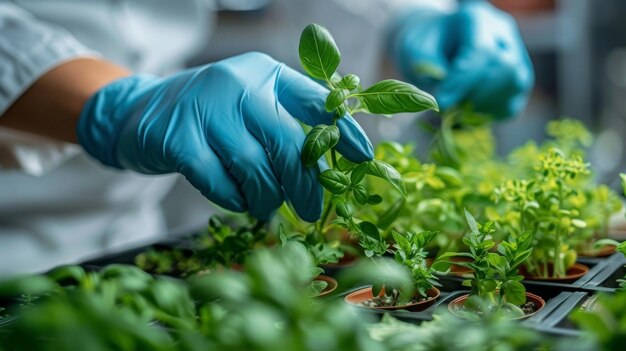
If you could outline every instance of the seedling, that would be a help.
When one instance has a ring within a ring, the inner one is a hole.
[[[507,180],[495,193],[496,201],[508,204],[508,210],[514,214],[507,223],[502,223],[503,227],[507,228],[514,233],[522,233],[529,231],[533,234],[535,251],[525,264],[528,271],[531,275],[544,278],[549,277],[562,277],[566,276],[567,269],[575,263],[577,253],[568,245],[577,231],[586,227],[586,222],[580,218],[580,210],[571,207],[567,204],[578,192],[571,182],[580,176],[589,174],[589,165],[579,156],[566,157],[560,150],[552,148],[540,154],[532,175],[528,179],[514,180]]]
[[[402,296],[400,288],[396,287],[385,277],[378,277],[372,287],[373,296],[379,296],[384,288],[385,296],[365,303],[370,307],[393,306],[406,302],[417,302],[429,299],[428,290],[440,285],[437,281],[436,271],[448,268],[442,266],[443,261],[437,260],[429,266],[426,259],[428,255],[427,245],[437,236],[438,232],[429,231],[419,232],[408,232],[404,234],[392,230],[392,234],[395,244],[390,248],[386,240],[380,237],[374,227],[366,229],[371,233],[365,236],[366,240],[361,244],[364,248],[366,253],[372,252],[371,256],[381,256],[386,253],[393,256],[395,261],[399,266],[403,266],[411,275],[413,287],[411,296]]]
[[[329,193],[321,218],[316,224],[317,232],[324,233],[333,207],[338,218],[333,224],[347,229],[360,237],[374,234],[375,224],[364,221],[358,222],[354,217],[356,207],[379,204],[383,199],[379,194],[371,194],[364,182],[366,175],[384,179],[402,194],[406,193],[405,185],[399,173],[388,164],[379,160],[374,160],[356,164],[342,157],[335,148],[340,138],[340,131],[337,122],[348,114],[353,115],[358,112],[387,115],[404,112],[417,112],[429,109],[438,110],[437,103],[431,95],[407,83],[392,79],[384,80],[364,89],[361,85],[359,77],[354,74],[338,75],[337,70],[341,60],[341,54],[328,30],[321,25],[311,24],[303,30],[300,40],[299,49],[300,61],[305,71],[313,78],[322,82],[330,89],[325,106],[326,110],[333,113],[332,123],[328,125],[322,124],[313,127],[306,136],[302,153],[302,162],[309,167],[317,166],[319,159],[326,156],[330,159],[331,167],[322,171],[319,177],[321,184]],[[368,256],[382,250],[369,251]]]
[[[183,277],[195,274],[199,272],[205,272],[220,267],[232,268],[243,263],[250,252],[262,243],[266,236],[267,232],[262,223],[251,220],[246,224],[236,228],[226,223],[217,216],[212,216],[209,221],[206,231],[193,240],[193,244],[191,249],[174,248],[170,249],[151,249],[138,255],[135,259],[135,264],[141,268],[152,273]]]
[[[466,267],[472,270],[472,278],[464,281],[463,285],[471,288],[470,294],[464,306],[465,311],[486,315],[494,313],[504,315],[509,318],[523,317],[526,313],[520,306],[524,305],[526,301],[525,288],[521,281],[524,277],[518,274],[518,268],[530,255],[532,251],[532,234],[528,230],[517,236],[510,236],[508,240],[500,243],[497,247],[497,253],[491,250],[496,244],[492,235],[495,231],[494,222],[490,221],[482,225],[478,224],[474,218],[469,212],[465,211],[466,218],[470,229],[469,233],[463,238],[463,242],[469,247],[470,252],[453,253],[449,252],[441,256],[441,260],[447,257],[464,257],[469,258],[471,262],[455,262],[455,264]]]

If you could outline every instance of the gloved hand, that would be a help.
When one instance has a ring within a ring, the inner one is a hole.
[[[286,197],[304,220],[313,221],[319,218],[322,208],[323,192],[318,180],[319,169],[304,167],[300,154],[305,136],[298,120],[309,125],[332,123],[332,114],[326,112],[324,106],[327,90],[307,77],[264,54],[253,52],[234,57],[209,65],[187,70],[165,79],[147,75],[136,75],[113,82],[92,96],[82,111],[78,127],[79,142],[87,152],[106,165],[147,174],[181,173],[208,199],[229,210],[241,212],[246,210],[259,219],[267,220]],[[356,163],[373,158],[372,146],[360,127],[349,115],[338,122],[341,136],[337,149],[343,155]]]
[[[452,13],[447,13],[433,9],[420,9],[403,16],[392,29],[390,50],[402,74],[415,84],[435,96],[442,111],[461,103],[469,102],[477,112],[489,114],[496,118],[504,118],[516,115],[524,108],[534,81],[534,74],[531,62],[515,22],[511,16],[497,9],[487,1],[479,0],[460,0],[458,10]]]

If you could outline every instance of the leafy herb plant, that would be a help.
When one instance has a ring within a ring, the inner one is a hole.
[[[331,168],[322,171],[319,177],[321,184],[329,193],[321,218],[316,225],[317,232],[324,233],[333,207],[338,218],[333,224],[340,226],[359,236],[374,235],[374,223],[354,220],[355,207],[378,204],[383,200],[379,194],[371,194],[364,182],[365,175],[381,178],[390,183],[399,192],[405,195],[406,189],[399,173],[386,162],[374,160],[356,164],[340,156],[335,147],[340,139],[340,130],[336,123],[347,114],[352,115],[359,112],[385,115],[403,112],[416,112],[428,109],[438,110],[437,103],[431,95],[409,84],[396,80],[384,80],[364,89],[361,85],[359,77],[353,74],[339,75],[337,69],[341,60],[341,54],[328,30],[321,25],[311,24],[304,29],[300,38],[299,53],[302,66],[311,77],[324,83],[330,90],[325,103],[326,110],[333,113],[334,117],[330,125],[321,124],[313,127],[306,136],[302,153],[302,162],[308,166],[316,166],[320,158],[326,155],[330,158]],[[366,250],[367,256],[372,256],[374,251]]]
[[[525,264],[527,270],[531,275],[541,277],[564,277],[568,269],[576,262],[576,251],[571,248],[570,244],[576,233],[587,226],[586,222],[580,218],[580,209],[570,206],[569,201],[579,193],[572,182],[581,176],[589,174],[589,165],[579,156],[566,157],[559,149],[551,148],[539,155],[533,174],[525,179],[507,180],[495,193],[496,201],[508,204],[507,208],[513,215],[508,217],[509,221],[501,224],[513,233],[522,233],[529,231],[533,233],[534,249],[533,254]]]
[[[170,249],[160,248],[153,248],[135,257],[135,264],[141,268],[152,273],[183,277],[220,268],[235,268],[243,264],[246,258],[253,250],[264,242],[267,232],[262,223],[252,220],[245,216],[246,224],[228,223],[216,216],[212,216],[209,221],[206,231],[192,240],[190,248],[183,248],[175,247]]]
[[[471,288],[470,295],[464,306],[464,310],[484,315],[495,313],[504,315],[511,318],[522,317],[526,314],[521,307],[526,301],[525,288],[521,281],[524,277],[518,274],[518,268],[530,255],[532,251],[532,235],[530,231],[526,231],[516,236],[510,236],[508,240],[500,242],[497,246],[497,253],[490,250],[497,245],[492,235],[496,231],[493,220],[482,225],[478,224],[472,215],[467,210],[465,213],[470,231],[462,240],[469,248],[471,252],[453,253],[449,252],[441,256],[441,259],[448,257],[468,257],[472,262],[456,262],[455,264],[463,266],[472,270],[472,278],[464,281],[462,284]]]

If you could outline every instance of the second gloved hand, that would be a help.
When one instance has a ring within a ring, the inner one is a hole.
[[[113,82],[96,93],[84,107],[78,126],[79,141],[86,151],[106,165],[147,174],[181,173],[210,200],[227,209],[240,212],[247,211],[259,219],[266,220],[287,198],[302,218],[309,221],[318,219],[322,210],[323,191],[318,181],[319,169],[304,167],[300,155],[305,136],[298,121],[310,125],[332,123],[332,114],[326,112],[324,106],[327,90],[303,75],[261,53],[248,53],[209,65],[185,71],[166,79],[153,76],[136,75]],[[348,115],[338,122],[342,137],[336,149],[343,155],[356,163],[373,158],[372,146],[357,123]]]
[[[475,111],[491,115],[496,118],[504,118],[516,115],[524,108],[534,81],[533,67],[514,19],[484,0],[461,0],[457,11],[450,13],[428,8],[420,9],[403,16],[392,30],[391,45],[390,49],[400,71],[412,82],[435,96],[442,111],[461,103],[469,103]]]

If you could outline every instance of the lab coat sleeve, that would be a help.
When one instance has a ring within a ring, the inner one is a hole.
[[[83,46],[68,32],[61,28],[38,21],[34,16],[15,5],[9,4],[0,4],[0,56],[0,117],[18,97],[43,74],[60,63],[79,56],[93,56],[97,54]]]
[[[13,102],[41,76],[52,68],[63,62],[77,57],[98,56],[98,54],[82,45],[68,32],[62,28],[39,21],[30,13],[15,5],[0,2],[0,119]],[[0,127],[0,170],[19,170],[27,174],[39,176],[56,167],[69,158],[78,154],[80,150],[78,146],[54,141],[37,136]]]

